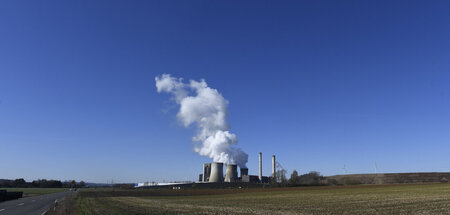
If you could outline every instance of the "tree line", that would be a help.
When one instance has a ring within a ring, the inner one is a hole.
[[[291,173],[289,180],[286,176],[286,171],[284,170],[280,170],[276,172],[275,180],[273,180],[272,184],[279,186],[313,186],[324,185],[328,185],[328,183],[325,177],[320,174],[319,172],[313,171],[310,172],[305,174],[299,175],[299,173],[295,170]]]
[[[77,182],[76,181],[74,185],[72,184],[73,180],[62,181],[58,180],[52,180],[42,179],[34,180],[31,182],[26,182],[23,178],[19,178],[19,179],[12,180],[4,179],[0,180],[0,187],[7,188],[70,188],[75,187],[79,188],[84,187],[86,186],[84,181]]]

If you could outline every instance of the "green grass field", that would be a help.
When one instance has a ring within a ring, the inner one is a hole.
[[[10,192],[23,192],[24,194],[24,196],[29,196],[38,195],[47,194],[65,191],[69,189],[65,188],[0,188],[0,190],[4,190],[4,189]]]
[[[109,191],[80,191],[74,202],[77,214],[450,214],[450,183],[436,184],[383,185],[370,185],[286,188],[247,189],[237,190],[175,190],[137,191],[117,190],[113,192]]]

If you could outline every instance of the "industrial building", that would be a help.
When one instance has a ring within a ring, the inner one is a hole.
[[[259,175],[248,175],[248,168],[240,168],[240,176],[238,176],[237,165],[235,164],[226,164],[225,177],[223,174],[224,163],[217,162],[209,163],[204,163],[203,168],[202,174],[199,174],[199,181],[202,182],[214,183],[233,182],[240,182],[263,183],[270,183],[270,178],[276,176],[275,154],[272,157],[272,177],[262,176],[262,154],[260,151],[259,156]]]

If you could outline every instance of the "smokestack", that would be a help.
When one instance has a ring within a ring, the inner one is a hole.
[[[262,154],[260,151],[259,156],[259,180],[262,180]]]
[[[211,171],[209,179],[209,182],[223,182],[223,163],[214,162],[212,163],[211,164]]]
[[[203,166],[203,177],[202,181],[204,182],[208,182],[209,180],[210,175],[211,171],[211,164],[209,163],[205,163]]]
[[[276,166],[275,155],[272,155],[272,177],[275,178],[276,176]]]
[[[240,177],[241,175],[241,179],[244,175],[248,175],[248,168],[240,168],[241,173]]]
[[[235,182],[237,178],[237,165],[235,164],[227,164],[226,171],[225,182]]]

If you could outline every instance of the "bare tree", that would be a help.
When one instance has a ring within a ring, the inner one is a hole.
[[[289,185],[294,186],[299,184],[299,178],[298,173],[295,169],[292,173],[288,182]]]

